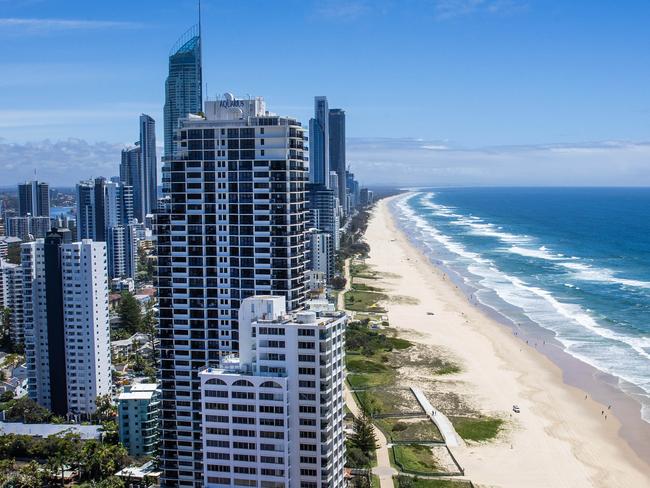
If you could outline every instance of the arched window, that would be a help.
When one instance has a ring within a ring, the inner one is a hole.
[[[254,386],[250,381],[246,380],[237,380],[231,385],[234,386],[241,386],[250,387]]]
[[[266,381],[261,384],[260,387],[267,388],[281,388],[283,387],[279,384],[273,381]]]
[[[226,385],[226,384],[223,380],[216,378],[212,378],[214,379],[208,379],[210,380],[206,381],[206,385]]]

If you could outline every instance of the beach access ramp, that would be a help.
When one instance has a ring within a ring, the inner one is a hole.
[[[430,419],[438,428],[445,442],[448,447],[458,447],[461,445],[462,441],[456,432],[450,420],[441,412],[435,409],[428,400],[421,389],[415,387],[411,387],[411,390],[422,408]]]

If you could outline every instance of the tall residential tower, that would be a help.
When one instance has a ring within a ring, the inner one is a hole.
[[[305,130],[298,121],[266,112],[263,98],[237,99],[229,93],[219,100],[205,102],[205,116],[191,116],[182,120],[177,131],[178,153],[164,168],[168,174],[170,203],[169,212],[156,214],[157,253],[158,257],[157,280],[160,316],[159,325],[162,399],[161,410],[161,462],[163,486],[203,487],[202,416],[199,370],[218,363],[221,357],[239,349],[239,309],[244,298],[257,295],[280,295],[285,297],[287,311],[293,311],[301,307],[305,299],[306,205],[305,188],[307,177]]]
[[[88,415],[96,410],[96,397],[111,392],[111,369],[106,244],[88,240],[72,243],[68,229],[54,229],[43,239],[21,245],[21,258],[24,295],[29,298],[24,302],[25,351],[28,370],[28,393],[31,398],[58,415],[75,414]]]
[[[345,111],[341,109],[329,109],[329,133],[330,169],[336,172],[338,177],[339,203],[346,210],[346,139]]]

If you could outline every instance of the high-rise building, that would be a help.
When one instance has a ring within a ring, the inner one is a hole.
[[[72,243],[68,229],[55,229],[44,238],[21,246],[25,301],[24,308],[25,349],[28,371],[28,391],[30,398],[59,415],[76,414],[85,415],[94,413],[96,397],[111,392],[111,368],[106,244],[89,240]]]
[[[41,216],[50,218],[50,201],[49,186],[47,183],[36,181],[29,181],[18,185],[19,216],[25,216],[30,215],[34,217]]]
[[[315,228],[328,233],[332,236],[332,244],[335,251],[339,250],[340,244],[340,224],[338,210],[338,200],[332,189],[327,189],[320,186],[315,186],[310,184],[308,187],[308,210],[309,208],[308,222],[309,228]]]
[[[239,349],[238,316],[241,301],[250,296],[271,294],[285,296],[289,312],[298,309],[305,301],[306,201],[305,188],[307,173],[303,128],[297,120],[268,113],[262,98],[238,99],[227,93],[222,100],[206,101],[204,117],[191,116],[181,120],[177,135],[179,152],[165,167],[168,172],[170,202],[168,211],[156,215],[157,253],[157,282],[160,316],[159,326],[162,394],[160,455],[164,486],[201,487],[203,478],[203,464],[200,456],[202,424],[199,369],[218,362],[220,357]]]
[[[80,182],[77,186],[77,226],[79,239],[91,239],[98,242],[107,242],[108,268],[110,278],[129,277],[134,278],[136,270],[135,261],[137,254],[137,242],[135,238],[134,217],[134,188],[123,183],[112,181],[108,181],[101,176],[93,181]]]
[[[346,134],[345,111],[341,109],[329,109],[329,132],[330,170],[335,171],[338,176],[339,201],[341,206],[345,208],[346,203]]]
[[[16,237],[24,241],[31,240],[37,238],[43,238],[50,229],[51,225],[50,217],[42,216],[38,216],[34,217],[29,215],[28,216],[14,217],[7,218],[7,236]]]
[[[341,312],[318,314],[308,311],[287,315],[284,297],[263,296],[244,299],[239,312],[240,351],[238,357],[225,357],[218,368],[205,368],[200,372],[202,409],[205,420],[202,429],[203,448],[204,488],[244,486],[335,488],[344,486],[345,440],[343,429],[344,405],[343,399],[345,314]]]
[[[202,82],[201,45],[200,24],[191,28],[180,37],[172,49],[169,58],[169,70],[165,85],[164,126],[164,158],[170,158],[174,155],[176,146],[173,139],[178,125],[178,121],[188,115],[197,113],[202,110]]]
[[[93,181],[82,181],[76,185],[76,209],[77,231],[77,237],[79,240],[95,238],[95,190]]]
[[[144,210],[143,203],[145,199],[143,194],[142,149],[138,141],[135,146],[128,147],[122,150],[120,168],[120,181],[125,185],[133,187],[133,216],[143,223],[144,219]]]
[[[323,96],[316,96],[314,103],[314,118],[310,119],[309,128],[309,182],[313,185],[320,185],[329,189],[330,161],[330,151],[329,147],[330,143],[329,128],[329,112],[327,98]]]
[[[323,273],[328,281],[333,278],[335,268],[333,242],[332,236],[330,233],[316,229],[311,229],[309,233],[309,269]]]
[[[134,457],[155,455],[158,443],[159,428],[158,424],[159,418],[160,394],[156,383],[140,383],[125,387],[123,392],[118,396],[118,425],[120,442],[127,448],[129,455]]]
[[[0,258],[0,310],[9,309],[9,328],[10,338],[13,345],[17,345],[24,344],[24,319],[23,310],[24,304],[23,281],[23,271],[20,265],[9,263]]]
[[[153,118],[143,113],[140,117],[140,142],[139,146],[141,150],[141,181],[142,189],[141,194],[142,202],[135,207],[140,211],[136,213],[136,218],[141,222],[145,222],[146,215],[154,212],[157,207],[157,181],[158,177],[155,129],[155,122]]]

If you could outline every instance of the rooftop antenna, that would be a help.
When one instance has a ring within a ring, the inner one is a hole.
[[[201,0],[198,0],[198,26],[199,48],[199,54],[200,64],[199,68],[200,72],[200,82],[203,78],[202,67],[202,61],[203,61],[202,57],[203,43],[201,27]],[[199,83],[199,88],[201,88],[202,82]],[[206,89],[206,95],[207,93],[207,87]],[[201,103],[202,104],[202,99]]]

